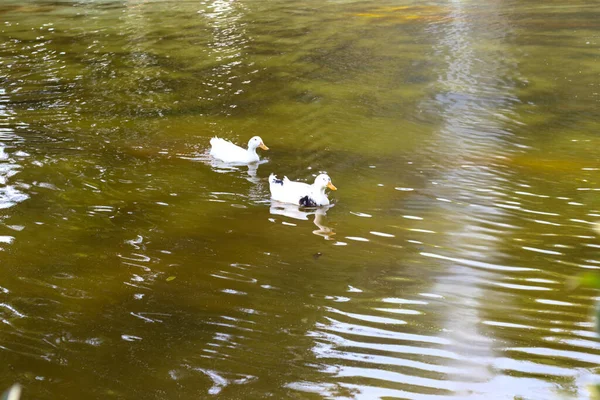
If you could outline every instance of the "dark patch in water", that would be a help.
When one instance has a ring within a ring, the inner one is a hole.
[[[318,102],[321,100],[321,96],[318,95],[310,91],[302,91],[304,92],[297,93],[294,97],[295,101],[300,102],[298,103],[308,104]]]

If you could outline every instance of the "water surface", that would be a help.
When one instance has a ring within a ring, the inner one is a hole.
[[[589,397],[587,385],[597,381],[600,347],[592,316],[597,293],[566,284],[580,272],[600,269],[600,242],[591,227],[600,219],[598,139],[600,115],[600,5],[591,1],[453,1],[449,2],[277,1],[48,1],[4,2],[0,7],[0,279],[0,383],[6,388],[16,380],[25,386],[24,399],[114,398],[118,399],[265,398],[556,399]],[[270,202],[266,177],[272,172],[308,182],[320,171],[327,171],[339,190],[330,195],[335,204],[328,209],[304,210]],[[215,134],[241,144],[259,134],[270,148],[258,166],[230,168],[207,157],[208,141]]]

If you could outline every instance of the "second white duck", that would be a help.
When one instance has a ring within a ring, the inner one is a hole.
[[[319,174],[312,185],[300,182],[290,181],[286,176],[282,179],[277,179],[276,175],[272,174],[269,177],[269,185],[272,199],[282,202],[294,204],[307,207],[313,207],[329,205],[330,202],[325,192],[326,187],[332,190],[338,190],[332,183],[330,177],[326,174]]]
[[[258,147],[264,150],[270,149],[267,147],[259,136],[253,136],[248,142],[248,148],[245,149],[232,143],[230,141],[215,137],[210,140],[211,147],[210,151],[210,155],[219,160],[230,163],[242,163],[244,164],[258,162],[260,159],[256,151]]]

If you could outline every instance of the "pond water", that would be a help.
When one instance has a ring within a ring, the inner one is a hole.
[[[259,399],[406,399],[588,399],[588,385],[599,380],[600,346],[592,313],[598,292],[569,285],[575,275],[600,268],[600,240],[592,228],[600,218],[600,5],[594,1],[301,1],[8,1],[0,7],[0,387],[21,382],[25,399]],[[308,182],[320,171],[327,171],[338,190],[329,194],[335,205],[327,209],[300,209],[270,203],[267,177],[272,172]],[[259,151],[264,162],[251,168],[218,165],[207,154],[209,138],[217,135],[241,144],[260,134],[270,151]]]

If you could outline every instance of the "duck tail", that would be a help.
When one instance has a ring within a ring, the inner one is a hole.
[[[283,180],[277,179],[277,176],[275,174],[271,173],[269,177],[269,182],[273,184],[278,184],[283,185]]]

